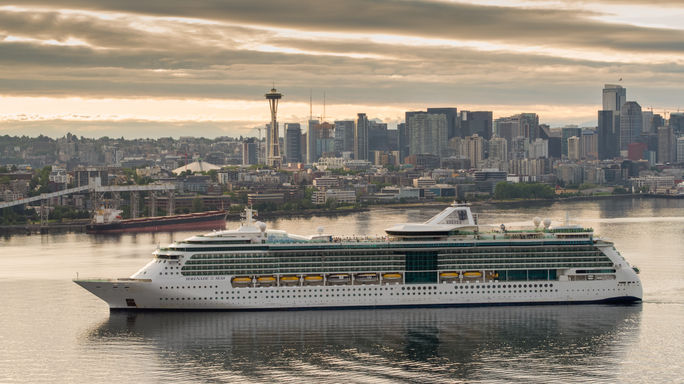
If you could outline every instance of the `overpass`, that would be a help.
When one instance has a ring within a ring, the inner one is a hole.
[[[160,184],[136,185],[125,185],[103,186],[94,183],[93,185],[89,185],[66,189],[56,192],[40,194],[39,196],[24,198],[6,202],[0,202],[0,209],[6,208],[19,205],[24,205],[40,201],[41,205],[40,209],[41,225],[42,226],[47,224],[47,216],[49,212],[46,208],[50,199],[57,197],[86,192],[90,193],[93,208],[98,206],[98,195],[106,193],[134,192],[131,196],[131,204],[132,208],[131,213],[132,217],[137,217],[138,199],[137,192],[156,192],[161,191],[170,193],[169,206],[169,214],[173,214],[174,207],[174,202],[173,193],[176,188],[175,184],[170,183]],[[151,200],[151,208],[152,216],[156,216],[156,199],[153,193]]]

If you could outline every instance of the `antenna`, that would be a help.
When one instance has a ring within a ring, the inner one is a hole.
[[[326,97],[326,93],[324,89],[323,94],[323,114],[321,118],[322,123],[324,121],[325,121]]]
[[[310,115],[309,120],[312,120],[313,119],[312,110],[312,89],[310,89]]]

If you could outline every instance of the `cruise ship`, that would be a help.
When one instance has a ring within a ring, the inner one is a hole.
[[[571,225],[551,227],[551,220],[534,219],[534,227],[527,230],[509,230],[503,225],[486,230],[477,221],[468,205],[455,203],[424,223],[399,224],[386,229],[386,236],[375,238],[338,237],[321,233],[305,236],[267,228],[266,223],[254,221],[252,209],[246,209],[241,226],[233,230],[218,231],[191,237],[156,250],[152,260],[129,278],[105,279],[76,279],[75,282],[107,303],[111,309],[190,310],[250,310],[421,307],[541,304],[606,303],[628,303],[642,301],[642,288],[637,269],[628,263],[610,242],[594,236],[592,229]]]

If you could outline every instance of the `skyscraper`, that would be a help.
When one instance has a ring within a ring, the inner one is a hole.
[[[369,124],[368,119],[365,113],[358,113],[356,127],[354,137],[354,156],[355,160],[369,160],[369,156],[368,154],[369,150],[368,143],[368,126]]]
[[[617,111],[617,112],[621,111],[621,108],[626,101],[626,89],[619,85],[605,84],[603,91],[603,110]]]
[[[410,155],[417,154],[429,154],[437,156],[441,156],[442,152],[447,148],[448,140],[448,129],[447,114],[443,113],[432,113],[419,111],[421,112],[406,112],[406,128]]]
[[[355,152],[354,147],[355,123],[353,120],[340,120],[334,122],[335,128],[335,151],[339,153],[348,152]]]
[[[563,156],[569,156],[568,149],[568,137],[580,137],[582,132],[581,128],[574,126],[567,126],[562,128],[561,129],[561,148]]]
[[[657,162],[662,164],[674,162],[676,160],[676,156],[675,152],[676,148],[675,145],[676,145],[674,132],[671,126],[664,127],[659,127],[657,131],[658,139],[657,158]]]
[[[611,159],[617,157],[619,154],[619,138],[620,134],[619,125],[619,116],[615,111],[609,110],[604,110],[602,111],[598,111],[598,156],[600,160]]]
[[[624,103],[620,111],[620,150],[627,150],[630,143],[636,142],[642,132],[643,119],[640,105],[634,101],[629,101]]]
[[[491,111],[462,111],[460,112],[458,132],[461,137],[469,136],[475,134],[477,134],[487,140],[491,139],[492,133],[493,119]]]
[[[446,116],[446,122],[447,134],[448,138],[450,138],[459,135],[458,129],[459,125],[458,113],[457,108],[448,107],[446,108],[428,108],[427,111],[428,114],[442,114]]]
[[[285,141],[284,146],[287,162],[293,163],[297,163],[302,162],[301,153],[301,128],[299,123],[285,123]]]

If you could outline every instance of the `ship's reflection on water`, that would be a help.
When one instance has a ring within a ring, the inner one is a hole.
[[[187,380],[252,381],[383,382],[523,381],[527,382],[570,381],[582,378],[591,381],[615,381],[615,366],[621,362],[623,350],[638,339],[642,306],[577,305],[573,306],[525,306],[469,308],[269,312],[113,312],[105,322],[90,332],[86,342],[91,346],[118,344],[155,350],[163,364],[176,367],[177,373]]]

